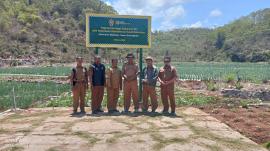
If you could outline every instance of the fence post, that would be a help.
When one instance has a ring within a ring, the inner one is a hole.
[[[12,94],[13,92],[13,107],[16,112],[16,110],[17,107],[16,102],[15,89],[13,85]]]

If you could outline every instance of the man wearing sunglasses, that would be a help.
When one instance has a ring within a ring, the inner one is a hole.
[[[171,57],[169,56],[165,56],[164,59],[164,66],[160,68],[159,74],[158,75],[158,79],[161,85],[160,84],[161,90],[161,97],[164,108],[163,110],[163,114],[168,114],[169,106],[168,98],[170,101],[171,111],[171,115],[176,115],[175,110],[176,107],[175,102],[174,88],[174,84],[177,78],[177,72],[175,68],[176,67],[171,66]]]

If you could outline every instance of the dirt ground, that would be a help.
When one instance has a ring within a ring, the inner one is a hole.
[[[266,151],[266,149],[240,134],[221,122],[197,108],[189,107],[177,108],[177,117],[165,116],[158,113],[154,114],[144,114],[113,115],[103,114],[95,116],[91,115],[79,116],[70,116],[71,108],[58,108],[30,109],[26,111],[21,111],[16,114],[4,115],[0,115],[0,150],[54,151],[57,150],[72,150],[79,149],[82,151],[86,150],[97,151],[104,150],[121,151],[132,150],[136,151],[141,150],[162,150],[166,151],[170,150],[193,151]]]
[[[259,144],[265,143],[270,141],[270,107],[268,106],[252,106],[247,108],[237,107],[232,108],[224,107],[217,108],[211,107],[204,107],[203,110],[216,118],[222,122],[225,123],[232,128],[237,131]]]

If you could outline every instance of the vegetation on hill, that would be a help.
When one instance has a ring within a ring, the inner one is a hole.
[[[27,57],[31,58],[67,61],[71,61],[76,54],[85,54],[89,56],[94,50],[89,48],[85,48],[85,12],[117,14],[117,13],[112,7],[107,5],[101,0],[46,0],[42,1],[38,0],[0,0],[0,58],[23,58]],[[145,50],[145,54],[149,54],[161,59],[165,52],[169,51],[175,61],[223,61],[246,62],[258,62],[270,60],[270,45],[269,41],[270,33],[270,9],[263,9],[234,21],[224,26],[215,29],[197,28],[186,28],[176,29],[169,31],[157,31],[153,32],[151,49]],[[118,56],[118,51],[114,50],[108,51],[103,50],[101,54],[108,58],[111,56]],[[121,54],[127,50],[121,49]]]
[[[54,59],[69,60],[74,57],[75,54],[89,51],[88,49],[85,49],[85,12],[102,13],[116,13],[116,11],[110,6],[99,0],[46,0],[42,1],[38,0],[1,0],[0,3],[0,57],[5,58],[12,56],[16,58],[22,58],[26,56],[30,56],[35,58],[48,59]]]
[[[178,61],[223,61],[246,62],[264,62],[270,60],[270,46],[269,42],[270,34],[270,9],[263,9],[265,10],[260,10],[249,15],[241,18],[221,27],[214,29],[205,29],[201,28],[193,29],[177,29],[170,31],[166,32],[162,31],[153,33],[153,42],[152,53],[156,56],[160,56],[164,55],[166,50],[169,50],[172,56]]]

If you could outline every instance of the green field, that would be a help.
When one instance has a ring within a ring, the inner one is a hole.
[[[34,103],[40,102],[46,99],[48,99],[48,96],[57,96],[64,92],[65,92],[69,91],[70,87],[69,85],[65,84],[58,84],[50,82],[32,83],[18,82],[14,82],[0,81],[0,110],[3,109],[9,108],[13,106],[13,100],[15,95],[15,97],[17,105],[17,107],[22,108],[26,108],[30,106]],[[14,94],[13,91],[13,87],[14,89]]]
[[[0,68],[0,74],[26,74],[43,75],[49,75],[60,76],[64,76],[69,74],[71,70],[71,67],[12,67],[10,68]]]
[[[178,75],[179,75],[181,79],[198,80],[206,80],[210,79],[221,80],[225,80],[229,76],[233,76],[236,80],[238,77],[246,81],[256,82],[260,82],[263,80],[270,80],[270,64],[266,63],[208,63],[200,62],[202,63],[196,62],[176,62],[172,64],[176,67],[178,71]],[[4,68],[0,69],[0,74],[25,74],[46,75],[51,75],[60,76],[69,75],[71,67],[43,67],[23,68],[18,67],[14,68]],[[158,67],[162,66],[162,62],[157,64]]]
[[[225,80],[229,78],[235,79],[240,78],[245,81],[255,82],[260,83],[264,80],[270,80],[270,64],[264,63],[260,63],[255,64],[251,63],[198,63],[184,62],[178,63],[174,62],[173,65],[176,66],[179,75],[181,79],[200,80],[207,80],[211,79],[220,80]],[[12,107],[13,105],[14,94],[15,94],[15,98],[17,103],[17,107],[22,108],[26,108],[36,103],[38,104],[42,101],[48,99],[48,96],[58,96],[64,92],[68,92],[71,87],[67,84],[58,84],[51,82],[30,83],[22,82],[16,82],[0,81],[0,110]],[[14,67],[12,68],[0,68],[0,76],[6,74],[16,74],[39,75],[45,75],[60,76],[69,75],[71,67],[34,67],[30,68],[20,67]],[[50,106],[58,106],[62,106],[63,100],[58,103],[56,99],[56,102],[51,102]],[[70,96],[69,99],[64,98],[65,102],[70,105]],[[158,67],[162,66],[162,63],[157,64]],[[183,99],[179,98],[178,101],[183,101]],[[14,93],[13,95],[13,87],[14,89]],[[184,98],[184,103],[186,100]]]

